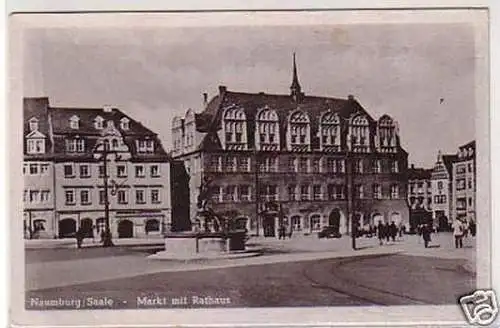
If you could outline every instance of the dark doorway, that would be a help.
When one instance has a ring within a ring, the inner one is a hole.
[[[265,237],[275,237],[275,217],[273,216],[265,216],[263,220],[263,224],[264,234]]]
[[[335,209],[330,213],[329,218],[329,226],[332,227],[335,233],[340,233],[340,220],[341,218],[339,209]]]
[[[93,223],[91,219],[86,218],[86,219],[81,220],[80,226],[82,230],[84,238],[93,238]]]
[[[133,236],[133,230],[134,226],[132,222],[128,220],[122,220],[118,225],[118,238],[132,238]]]
[[[438,224],[439,222],[439,230],[442,231],[450,231],[451,229],[448,223],[448,219],[444,214],[440,216],[439,219]]]
[[[60,221],[59,222],[59,238],[73,238],[75,237],[76,229],[76,222],[74,219],[68,218]]]

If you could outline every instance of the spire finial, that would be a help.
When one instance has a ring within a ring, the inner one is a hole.
[[[297,53],[293,52],[293,74],[291,88],[290,86],[291,91],[291,95],[295,97],[297,100],[297,96],[300,95],[301,91],[301,87],[299,82],[298,79],[297,69],[296,60],[296,54]]]

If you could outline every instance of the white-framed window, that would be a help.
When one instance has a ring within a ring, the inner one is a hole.
[[[288,170],[289,172],[293,172],[297,173],[298,171],[297,158],[291,157],[289,158],[288,159]]]
[[[250,170],[250,159],[247,157],[239,157],[238,160],[238,171],[243,172],[249,172]]]
[[[239,107],[233,105],[225,109],[223,116],[223,123],[224,143],[225,149],[246,149],[247,145],[246,120],[246,116],[243,108]]]
[[[364,189],[363,185],[356,185],[355,188],[355,194],[358,199],[363,199],[364,197]]]
[[[71,178],[75,177],[75,175],[74,168],[72,164],[64,164],[63,168],[64,170],[64,177],[67,178]]]
[[[311,168],[313,173],[320,173],[321,171],[320,158],[313,158],[311,161]]]
[[[81,138],[76,138],[78,139],[66,139],[65,142],[66,148],[66,152],[72,153],[75,152],[81,153],[85,151],[85,140]]]
[[[341,184],[329,184],[328,187],[328,198],[329,200],[344,199],[345,197],[344,193],[345,189],[345,186]]]
[[[39,203],[40,201],[40,191],[38,190],[30,190],[29,193],[29,199],[30,203]]]
[[[135,192],[135,199],[137,204],[144,204],[146,203],[145,196],[145,190],[143,189],[136,189]]]
[[[79,167],[80,178],[90,178],[91,174],[90,175],[89,165],[85,164],[81,164]]]
[[[397,142],[397,125],[395,121],[387,115],[383,115],[379,120],[377,124],[377,132],[376,141],[378,138],[378,147],[379,151],[384,152],[396,152]]]
[[[143,165],[135,165],[135,177],[141,178],[145,177],[145,170]]]
[[[376,173],[382,173],[382,169],[381,160],[379,159],[377,159],[373,161],[373,172]]]
[[[47,164],[40,164],[40,172],[42,175],[46,175],[48,173],[49,167],[51,165]]]
[[[79,129],[79,120],[80,120],[78,116],[74,115],[70,118],[69,122],[70,128],[73,129]]]
[[[288,149],[293,151],[298,150],[308,150],[310,147],[310,121],[308,115],[304,112],[298,110],[292,113],[289,118],[288,125]]]
[[[75,190],[71,189],[67,189],[66,191],[65,189],[65,204],[68,205],[74,205],[76,204],[75,195]]]
[[[305,157],[301,157],[300,159],[299,157],[299,172],[302,173],[308,173],[309,171],[309,158]]]
[[[104,178],[106,172],[107,175],[107,173],[105,165],[98,165],[98,177],[100,178]]]
[[[277,172],[278,170],[278,158],[275,156],[266,156],[259,159],[259,168],[260,172]]]
[[[103,129],[104,126],[103,125],[104,120],[101,116],[97,116],[94,120],[94,125],[95,129],[99,130]]]
[[[46,203],[50,201],[50,191],[48,190],[42,190],[40,196],[40,200],[42,203]]]
[[[120,120],[120,126],[122,130],[127,131],[129,130],[129,124],[130,120],[128,118],[124,117]]]
[[[211,198],[214,203],[218,203],[222,202],[222,187],[220,186],[212,186],[211,193]]]
[[[99,190],[99,204],[103,205],[104,203],[105,205],[105,191],[103,190]]]
[[[145,152],[154,152],[154,141],[149,139],[145,139],[147,140],[136,140],[137,150],[142,153]]]
[[[323,198],[322,189],[321,185],[313,185],[313,200],[322,200]]]
[[[117,194],[117,198],[118,204],[127,204],[128,202],[128,190],[118,190]]]
[[[381,199],[382,197],[382,190],[381,185],[377,184],[374,184],[373,187],[373,198],[376,199]]]
[[[117,173],[117,177],[123,178],[127,177],[127,166],[123,164],[120,164],[116,166]]]
[[[236,158],[232,156],[225,156],[224,158],[223,156],[224,166],[224,171],[227,172],[235,172],[237,167],[236,166]]]
[[[150,173],[151,177],[160,177],[160,169],[159,165],[155,164],[150,166]]]
[[[326,171],[329,173],[336,173],[337,169],[337,163],[336,159],[332,158],[326,158]]]
[[[340,119],[337,113],[329,111],[322,115],[320,121],[320,146],[323,150],[329,147],[334,150],[340,150]]]
[[[151,203],[156,204],[160,203],[161,201],[161,197],[160,190],[158,189],[151,189]]]
[[[209,158],[210,162],[209,163],[209,171],[216,172],[221,172],[221,164],[222,160],[221,156],[215,155],[211,155]]]
[[[345,173],[345,161],[343,159],[339,159],[336,161],[337,167],[338,172],[343,173]]]
[[[392,185],[391,188],[391,198],[394,199],[398,199],[399,197],[399,186],[397,185]]]
[[[223,200],[227,202],[233,202],[237,201],[236,194],[236,186],[232,185],[229,185],[225,187],[224,190]]]
[[[275,110],[267,108],[263,108],[258,111],[256,118],[256,130],[255,137],[256,145],[258,150],[278,150],[280,141],[279,126],[278,116]]]
[[[80,201],[82,205],[89,205],[91,204],[91,200],[90,191],[86,189],[82,189],[84,190],[80,190]]]
[[[311,230],[316,231],[320,230],[321,228],[321,219],[320,215],[312,215],[310,219],[311,223]]]
[[[354,169],[356,173],[363,173],[364,169],[364,164],[362,159],[356,159],[354,163]]]
[[[30,119],[29,122],[30,131],[33,131],[38,130],[38,124],[39,120],[35,117],[34,117]]]
[[[34,163],[30,164],[29,165],[29,171],[30,175],[37,175],[39,172],[39,165]]]
[[[45,139],[43,138],[31,138],[27,140],[27,153],[30,154],[41,154],[45,153]]]
[[[392,161],[391,168],[391,172],[394,173],[398,173],[399,171],[399,164],[397,160],[393,160],[395,161]]]
[[[242,201],[251,201],[251,190],[249,185],[240,185],[239,188],[239,199]]]
[[[349,128],[350,141],[349,144],[350,149],[355,152],[369,152],[369,139],[370,135],[369,130],[369,123],[367,117],[364,115],[358,115],[351,120]]]
[[[301,200],[305,201],[310,199],[309,186],[310,185],[302,185],[300,186],[301,194]]]

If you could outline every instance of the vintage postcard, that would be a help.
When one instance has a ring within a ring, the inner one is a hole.
[[[10,138],[12,165],[12,323],[17,325],[64,326],[272,325],[492,325],[498,314],[497,295],[492,291],[488,50],[488,11],[483,9],[442,9],[438,10],[404,10],[248,12],[18,14],[10,18],[11,51]]]

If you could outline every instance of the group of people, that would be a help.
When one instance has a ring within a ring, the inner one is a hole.
[[[397,226],[393,220],[390,225],[387,221],[386,223],[379,222],[377,226],[371,227],[370,225],[370,230],[375,234],[377,234],[379,241],[380,245],[382,245],[385,239],[388,243],[392,239],[393,242],[395,242],[397,236],[402,237],[405,230],[405,227],[402,225]]]
[[[468,237],[469,233],[473,238],[476,234],[476,223],[471,219],[469,222],[465,219],[461,219],[457,218],[452,225],[453,234],[455,243],[455,248],[463,248],[463,239]]]
[[[293,230],[292,226],[287,223],[288,222],[284,222],[278,226],[278,239],[286,239],[286,237],[291,238],[292,236]]]

